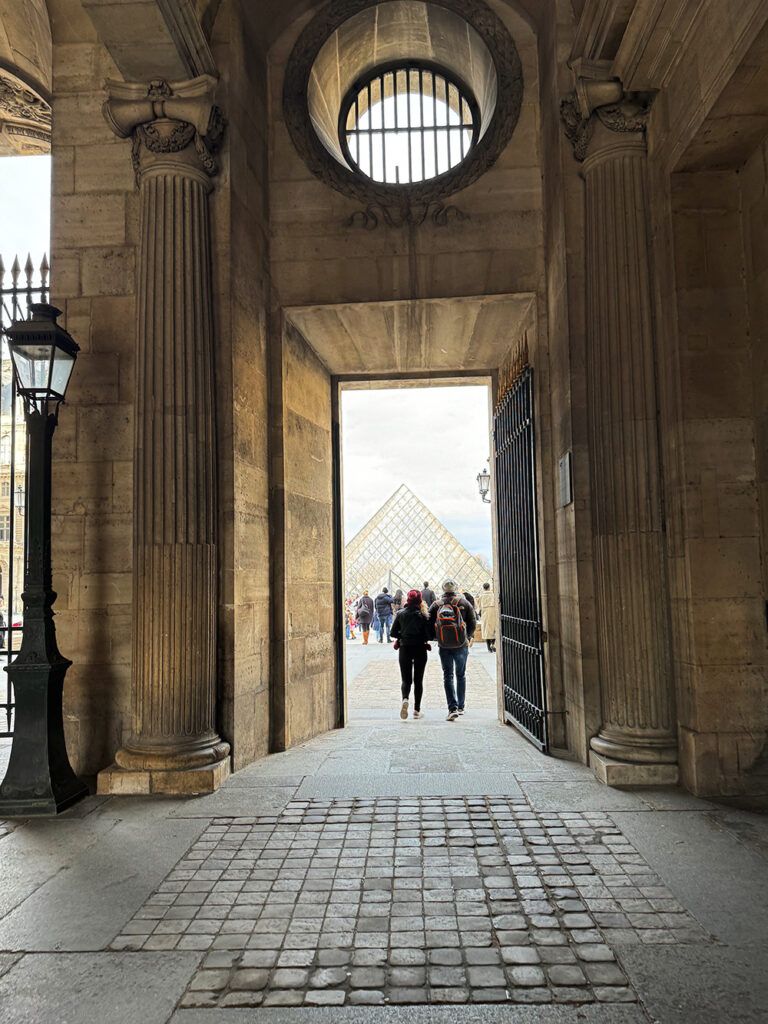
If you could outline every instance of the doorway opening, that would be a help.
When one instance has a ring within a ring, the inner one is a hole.
[[[495,646],[494,526],[491,500],[479,490],[491,460],[491,381],[487,378],[450,378],[434,380],[344,382],[339,385],[340,462],[340,596],[344,612],[339,662],[345,723],[399,719],[420,726],[413,712],[421,711],[424,719],[445,719],[449,709],[437,643],[432,642],[424,677],[424,695],[417,707],[415,686],[404,708],[399,658],[391,632],[395,617],[412,589],[422,592],[425,607],[441,596],[446,579],[456,582],[456,592],[470,602],[478,621],[467,660],[464,721],[498,720],[501,707]]]

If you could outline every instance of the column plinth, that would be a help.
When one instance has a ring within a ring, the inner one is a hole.
[[[133,137],[133,160],[139,189],[141,223],[138,286],[134,477],[133,628],[133,731],[116,756],[116,765],[99,776],[99,791],[184,793],[211,791],[227,776],[229,747],[216,730],[217,579],[218,575],[215,398],[210,234],[208,200],[216,167],[212,151],[221,133],[221,118],[211,101],[216,80],[206,76],[188,83],[112,84],[104,113],[117,134]]]
[[[648,106],[638,97],[617,96],[615,102],[585,112],[583,105],[590,86],[562,104],[566,130],[583,165],[586,208],[586,352],[593,544],[597,615],[597,634],[603,725],[590,743],[598,776],[611,782],[610,761],[623,765],[612,773],[626,784],[654,780],[653,766],[672,766],[678,759],[668,628],[669,614],[657,414],[657,386],[649,255],[645,125]],[[669,781],[670,771],[660,771]]]

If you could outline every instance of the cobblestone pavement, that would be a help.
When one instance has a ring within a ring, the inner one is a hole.
[[[625,1003],[637,998],[616,958],[612,943],[673,944],[707,942],[707,937],[605,813],[533,813],[524,800],[494,798],[293,801],[276,817],[215,819],[114,942],[115,950],[199,950],[207,953],[181,1002],[182,1007],[498,1003]]]
[[[54,820],[14,821],[0,843],[0,1019],[17,1024],[246,1024],[267,1007],[275,1024],[410,1024],[555,1024],[763,1024],[768,1017],[768,870],[768,825],[763,817],[700,799],[672,787],[619,792],[600,785],[586,766],[542,754],[488,708],[479,707],[478,673],[494,660],[475,648],[471,656],[468,713],[456,723],[446,723],[437,675],[438,712],[430,702],[425,720],[400,720],[393,652],[382,648],[351,651],[349,684],[367,692],[388,683],[396,698],[384,708],[354,708],[348,725],[240,769],[213,795],[188,799],[90,797]]]
[[[396,652],[390,646],[375,646],[380,648],[371,650],[372,662],[347,682],[348,708],[352,715],[362,710],[390,710],[397,716],[401,702],[401,680]],[[478,645],[474,645],[470,653],[467,665],[467,709],[497,712],[497,686],[495,677],[490,673],[496,669],[494,659],[478,649]],[[433,645],[425,674],[422,707],[426,717],[444,716],[447,710],[440,662],[437,647]],[[369,650],[363,649],[362,654],[367,655]],[[413,709],[413,698],[411,698],[411,712]]]

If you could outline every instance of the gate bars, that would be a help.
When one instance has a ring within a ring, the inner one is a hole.
[[[20,645],[23,626],[21,618],[21,595],[25,549],[25,526],[23,511],[26,484],[25,419],[16,394],[16,387],[4,332],[14,321],[28,318],[28,306],[34,302],[47,302],[49,265],[45,254],[38,269],[38,283],[34,282],[35,268],[29,255],[23,269],[17,256],[10,269],[10,281],[6,281],[6,269],[0,257],[0,616],[0,738],[12,736],[13,732],[15,703],[12,685],[3,668],[9,664]]]
[[[539,544],[537,520],[534,426],[533,415],[533,370],[527,367],[501,401],[494,415],[495,484],[499,558],[499,601],[504,710],[505,720],[512,723],[542,752],[549,752],[543,648],[543,631],[539,574]]]

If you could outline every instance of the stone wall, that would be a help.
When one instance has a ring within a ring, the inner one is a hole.
[[[131,718],[131,656],[133,385],[135,333],[134,272],[138,225],[136,194],[128,143],[115,138],[101,114],[104,79],[120,76],[77,1],[55,4],[61,17],[54,19],[52,179],[52,296],[81,349],[54,442],[53,508],[53,560],[57,635],[62,652],[74,661],[65,683],[65,722],[68,747],[76,770],[92,774],[110,761]]]
[[[683,535],[676,553],[684,579],[675,581],[676,665],[681,752],[686,784],[696,792],[738,792],[740,775],[756,762],[766,739],[765,687],[766,673],[765,627],[756,481],[752,338],[745,285],[745,253],[742,243],[742,199],[739,176],[734,172],[702,172],[674,176],[673,185],[681,407],[684,475],[679,482]],[[756,238],[753,245],[758,254],[764,239]],[[750,184],[762,189],[759,173]]]
[[[274,619],[273,742],[275,749],[286,749],[336,725],[338,714],[336,694],[337,669],[333,635],[337,624],[334,589],[333,516],[332,468],[333,460],[331,384],[330,375],[298,332],[287,325],[283,337],[279,378],[276,373],[272,388],[280,391],[272,405],[280,447],[273,449],[273,486],[276,493],[274,532],[279,535],[274,549],[273,594]]]
[[[762,565],[763,596],[768,598],[768,140],[764,140],[740,172],[741,199],[750,320],[751,362],[748,371],[751,377],[754,421],[755,465],[755,491],[759,521],[758,525]]]
[[[221,6],[212,38],[222,74],[220,101],[228,119],[226,145],[212,206],[214,226],[214,264],[217,294],[216,315],[222,554],[219,658],[222,732],[232,745],[233,767],[237,769],[270,752],[270,632],[269,442],[267,316],[269,297],[268,239],[267,140],[266,121],[267,87],[264,62],[256,57],[257,46],[243,20],[241,5],[234,0]]]
[[[560,101],[570,88],[570,74],[566,66],[575,27],[568,1],[559,2],[556,16],[542,25],[539,41],[539,62],[542,70],[541,97],[542,153],[547,172],[544,178],[544,219],[546,299],[549,328],[549,390],[541,398],[548,403],[551,426],[551,463],[547,468],[551,487],[554,543],[550,544],[549,589],[558,596],[558,671],[562,689],[562,704],[552,709],[566,713],[560,718],[565,731],[565,744],[582,762],[587,760],[590,737],[598,731],[601,714],[595,631],[587,430],[584,331],[584,210],[583,183],[570,146],[564,138],[560,113]],[[559,499],[558,462],[568,451],[572,452],[573,502],[562,507]]]
[[[658,338],[658,372],[665,489],[667,558],[672,604],[672,643],[679,726],[681,780],[700,795],[766,791],[762,769],[768,724],[766,691],[765,580],[761,572],[755,422],[767,405],[757,354],[760,347],[758,293],[746,283],[759,264],[760,155],[744,151],[743,140],[753,133],[758,119],[737,117],[745,100],[757,111],[749,88],[760,88],[758,47],[768,14],[764,0],[726,6],[709,0],[690,17],[685,43],[667,41],[677,51],[663,86],[652,107],[648,134]]]

